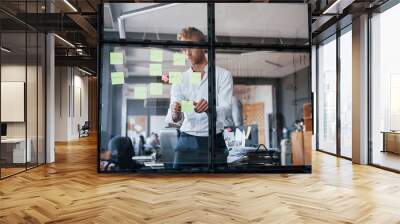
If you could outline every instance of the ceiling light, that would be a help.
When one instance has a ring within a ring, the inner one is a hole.
[[[326,15],[327,14],[339,14],[343,13],[343,10],[354,2],[356,0],[337,0],[331,4],[327,9],[326,8],[322,14]]]
[[[64,3],[68,5],[73,11],[78,12],[78,11],[68,0],[64,0]]]
[[[60,36],[56,34],[54,34],[55,36],[56,37],[65,43],[73,48],[75,48],[75,45],[74,45],[70,42]]]
[[[6,48],[2,47],[0,48],[2,52],[3,51],[7,53],[10,53],[12,51]]]

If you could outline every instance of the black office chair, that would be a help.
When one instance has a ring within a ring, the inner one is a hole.
[[[85,121],[84,125],[80,126],[78,123],[79,138],[82,137],[86,137],[90,134],[89,133],[90,128],[89,121]]]
[[[130,138],[126,137],[117,136],[112,138],[109,142],[108,147],[110,151],[111,149],[111,158],[112,162],[116,164],[117,168],[121,170],[128,169],[134,169],[143,166],[139,164],[132,160],[132,157],[135,155],[133,145]]]

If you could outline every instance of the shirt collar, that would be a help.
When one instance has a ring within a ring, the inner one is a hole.
[[[202,83],[205,79],[206,81],[208,77],[208,64],[206,64],[206,67],[205,65],[203,72],[204,70],[205,74],[202,80]],[[192,68],[192,67],[191,65],[188,71],[191,73],[194,72]]]

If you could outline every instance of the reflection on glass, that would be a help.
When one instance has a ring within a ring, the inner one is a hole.
[[[303,45],[308,42],[308,8],[306,4],[276,4],[254,3],[217,3],[215,7],[215,19],[216,41],[219,42],[255,44],[290,45]],[[283,15],[285,15],[285,19],[277,19]]]
[[[131,40],[127,45],[105,44],[102,51],[103,61],[101,81],[101,158],[100,171],[191,169],[209,171],[209,167],[215,165],[216,170],[249,170],[271,166],[310,165],[311,131],[306,126],[305,118],[310,118],[310,114],[305,112],[310,102],[310,74],[308,49],[296,48],[297,52],[289,52],[288,45],[308,46],[308,7],[304,4],[216,4],[215,13],[217,50],[215,61],[209,62],[207,56],[207,4],[150,4],[106,4],[104,8],[104,40]],[[215,64],[215,85],[216,133],[214,145],[209,146],[209,93],[209,64]],[[235,47],[229,43],[269,44],[281,47],[285,44],[285,52],[257,51]],[[290,15],[289,23],[273,20],[281,14]],[[179,47],[171,47],[169,40],[191,43]],[[142,43],[154,47],[143,47]],[[210,156],[210,148],[215,149]]]
[[[183,27],[195,27],[203,32],[207,37],[207,4],[201,3],[121,3],[104,4],[104,39],[109,40],[117,40],[121,39],[132,40],[166,40],[177,41],[177,35]]]
[[[197,48],[156,48],[122,47],[107,45],[104,50],[105,58],[103,62],[102,96],[101,153],[101,162],[100,166],[103,171],[184,169],[189,168],[207,169],[209,165],[208,128],[208,65],[205,49]],[[201,32],[196,29],[192,28],[183,30],[180,36],[180,41],[199,41]],[[226,164],[226,153],[222,134],[219,134],[221,147],[215,155],[216,160],[222,164]],[[229,97],[229,89],[224,95],[220,95],[224,98]],[[123,62],[110,65],[110,61]],[[221,103],[221,112],[226,109]],[[223,127],[219,127],[220,133]],[[226,78],[228,83],[230,78]]]
[[[318,49],[318,111],[318,145],[319,149],[325,151],[336,154],[336,94],[336,40],[333,40],[323,45],[320,45]]]
[[[9,51],[1,51],[1,92],[1,120],[2,128],[1,151],[1,172],[2,178],[25,170],[25,163],[31,161],[32,152],[30,147],[32,142],[26,138],[25,102],[26,78],[26,43],[25,45],[26,35],[21,33],[13,33],[2,33],[1,38],[1,46]]]
[[[400,50],[400,45],[398,41],[400,34],[395,28],[400,18],[400,5],[397,5],[380,14],[373,15],[372,21],[371,36],[372,44],[372,56],[371,95],[371,118],[372,124],[371,128],[372,140],[372,163],[400,171],[400,110],[399,106],[400,84],[400,66],[398,62],[398,53]]]
[[[219,49],[216,56],[216,64],[229,70],[233,76],[234,84],[232,101],[232,110],[227,114],[224,123],[224,139],[229,150],[228,161],[228,166],[233,169],[238,168],[250,168],[283,165],[306,165],[310,163],[310,157],[304,153],[312,148],[304,148],[303,144],[299,144],[300,139],[311,142],[311,131],[305,130],[303,107],[310,102],[308,81],[309,77],[309,62],[307,53],[298,53],[259,51],[230,51]]]
[[[350,158],[352,157],[352,34],[351,30],[344,34],[340,38],[340,70],[341,68],[340,77],[340,117],[341,125],[340,123],[341,131],[341,136],[340,140],[341,144],[340,151],[341,149],[341,155]]]

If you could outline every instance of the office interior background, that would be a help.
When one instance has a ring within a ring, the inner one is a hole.
[[[94,177],[107,178],[118,181],[119,176],[97,174],[109,171],[137,171],[137,167],[125,170],[112,166],[111,139],[120,136],[128,138],[133,151],[129,158],[145,160],[140,169],[157,171],[167,169],[173,158],[173,149],[176,142],[176,127],[166,125],[164,120],[169,104],[172,72],[183,72],[189,63],[177,55],[185,45],[176,40],[176,35],[184,26],[195,26],[209,36],[209,4],[205,2],[157,5],[163,3],[127,3],[123,1],[83,0],[1,0],[0,5],[0,60],[1,102],[0,187],[7,189],[7,184],[19,178],[37,178],[37,172],[55,172],[58,163],[66,172],[68,166],[81,167],[73,159],[82,158],[91,166],[81,166],[93,172]],[[325,170],[339,170],[344,161],[349,163],[346,173],[325,172],[331,176],[345,177],[358,174],[357,179],[367,178],[374,173],[386,176],[381,179],[369,179],[364,184],[374,186],[396,180],[400,171],[400,102],[396,96],[400,94],[400,66],[398,60],[400,32],[397,28],[400,18],[400,2],[396,0],[300,0],[290,1],[270,0],[245,3],[211,3],[215,10],[214,44],[223,43],[215,48],[215,64],[231,71],[234,83],[234,96],[240,106],[240,119],[234,121],[233,144],[237,144],[236,134],[243,135],[243,148],[263,144],[272,151],[260,161],[228,153],[229,171],[251,171],[253,165],[261,166],[261,172],[316,172],[320,178]],[[383,213],[381,221],[396,223],[400,218],[397,213],[387,212],[397,206],[397,201]],[[137,12],[144,8],[143,13],[127,18],[122,29],[118,17],[132,11]],[[149,65],[155,62],[163,65],[162,73],[152,76]],[[122,63],[112,63],[111,53],[123,52]],[[393,181],[393,186],[380,186],[397,196],[398,182]],[[357,222],[346,215],[333,221]],[[208,42],[190,46],[209,49]],[[162,62],[151,57],[162,51]],[[329,163],[319,164],[321,158],[328,158]],[[341,181],[328,181],[329,188]],[[121,29],[127,33],[126,38],[121,38]],[[158,5],[161,9],[146,10]],[[361,167],[368,167],[364,175]],[[128,175],[122,178],[135,179]]]

